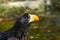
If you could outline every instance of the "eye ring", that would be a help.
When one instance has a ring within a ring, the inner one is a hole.
[[[22,16],[25,18],[29,18],[30,17],[28,13],[26,13]]]

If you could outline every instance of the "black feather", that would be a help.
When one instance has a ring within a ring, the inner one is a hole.
[[[28,13],[25,14],[18,18],[16,22],[12,28],[4,32],[0,32],[0,40],[25,40],[26,37],[28,32],[28,26],[30,25],[29,20],[30,17]]]

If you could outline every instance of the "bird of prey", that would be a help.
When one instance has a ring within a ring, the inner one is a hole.
[[[32,22],[40,20],[38,19],[40,18],[36,15],[32,15],[28,13],[25,13],[25,14],[19,17],[16,21],[16,22],[12,28],[4,32],[0,32],[0,40],[26,40],[26,39],[28,32],[29,26]]]

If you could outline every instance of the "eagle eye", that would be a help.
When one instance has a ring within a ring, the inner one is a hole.
[[[25,18],[29,18],[29,14],[27,13],[26,13],[22,16]]]

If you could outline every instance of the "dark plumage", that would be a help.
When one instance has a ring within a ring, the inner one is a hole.
[[[26,13],[25,14],[18,18],[16,22],[12,28],[4,32],[0,32],[0,40],[25,40],[26,36],[27,36],[28,30],[30,23],[34,21],[35,20],[36,22],[36,17],[33,21],[32,19],[33,19],[30,14]],[[37,19],[38,21],[38,16]],[[31,22],[31,20],[32,20],[32,21]]]

